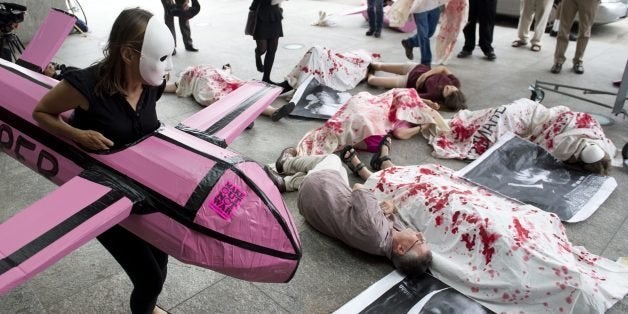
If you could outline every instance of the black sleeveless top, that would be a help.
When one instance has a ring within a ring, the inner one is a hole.
[[[87,111],[77,107],[71,116],[69,124],[77,128],[85,130],[93,130],[99,132],[115,143],[112,149],[116,149],[140,139],[144,136],[156,130],[160,125],[156,112],[156,102],[161,96],[165,87],[165,79],[162,85],[157,87],[144,85],[142,92],[135,112],[122,94],[115,94],[111,96],[98,97],[94,91],[98,74],[98,66],[94,65],[85,69],[72,71],[65,74],[64,80],[76,89],[88,100],[89,106]]]

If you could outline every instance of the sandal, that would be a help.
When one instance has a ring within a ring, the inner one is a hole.
[[[521,40],[517,40],[513,41],[511,46],[514,47],[519,47],[527,45],[527,43]]]
[[[537,44],[533,44],[530,49],[532,51],[539,52],[541,50],[541,46]]]
[[[353,158],[356,154],[356,152],[352,145],[345,145],[341,151],[340,152],[340,157],[341,159],[354,174],[355,175],[359,177],[359,171],[366,166],[361,162],[354,166],[351,162]],[[348,152],[349,154],[350,155],[346,156]]]
[[[390,161],[391,160],[389,156],[381,156],[381,152],[384,145],[388,148],[388,152],[390,153],[392,140],[390,135],[389,134],[384,136],[378,146],[378,152],[371,157],[370,165],[372,169],[372,170],[377,171],[381,170],[381,164],[385,161]]]

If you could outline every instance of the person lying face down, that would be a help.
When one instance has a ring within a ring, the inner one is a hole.
[[[370,67],[371,71],[367,76],[367,81],[369,85],[386,88],[415,88],[424,102],[435,109],[442,108],[453,111],[455,111],[467,108],[465,95],[460,90],[460,81],[446,67],[442,66],[431,68],[427,65],[412,63],[371,63]],[[381,71],[396,74],[395,76],[374,76],[375,71]]]
[[[425,272],[431,261],[431,253],[425,238],[421,232],[408,228],[399,220],[392,202],[388,200],[378,201],[373,193],[356,184],[351,190],[346,173],[339,157],[335,155],[296,156],[296,148],[287,148],[282,152],[275,165],[278,171],[285,175],[284,178],[266,166],[265,171],[282,192],[299,190],[298,207],[300,212],[311,226],[326,235],[335,238],[352,247],[371,254],[389,257],[397,269],[409,275],[418,275]],[[343,160],[357,159],[352,147],[344,153]],[[379,152],[380,158],[387,155],[387,145],[383,154]],[[361,171],[371,173],[362,165]]]

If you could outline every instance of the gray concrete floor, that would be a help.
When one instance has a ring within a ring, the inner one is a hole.
[[[303,246],[303,258],[294,279],[287,284],[262,284],[242,281],[170,259],[169,274],[158,304],[174,313],[255,312],[286,312],[323,313],[335,310],[392,270],[391,265],[383,258],[367,255],[320,234],[305,223],[296,208],[296,193],[285,194],[285,201],[293,213]],[[612,91],[616,91],[610,82],[620,78],[628,56],[628,20],[595,28],[585,56],[585,75],[576,75],[570,71],[570,60],[561,76],[549,73],[556,39],[545,35],[541,53],[509,46],[516,34],[516,21],[504,20],[495,28],[494,45],[498,58],[495,62],[485,61],[478,48],[470,59],[452,59],[448,67],[461,79],[471,109],[479,109],[508,103],[515,99],[530,96],[527,87],[537,79]],[[127,313],[131,285],[124,272],[97,241],[91,241],[39,275],[0,298],[0,313]],[[399,42],[407,35],[388,29],[384,30],[381,40],[363,36],[367,26],[362,17],[357,15],[338,18],[336,26],[323,28],[311,26],[321,10],[331,13],[344,11],[359,4],[359,0],[292,0],[284,3],[284,36],[281,40],[272,77],[278,82],[296,64],[308,47],[320,44],[342,52],[360,48],[381,53],[383,61],[400,62],[406,61]],[[202,12],[191,22],[194,42],[201,52],[189,53],[180,48],[174,59],[176,74],[189,65],[205,63],[217,66],[230,62],[239,78],[260,79],[262,75],[255,71],[253,56],[254,40],[242,34],[249,0],[202,1]],[[628,194],[624,193],[628,178],[626,169],[614,168],[611,173],[620,186],[591,218],[583,222],[565,226],[573,244],[585,246],[592,252],[614,260],[620,256],[628,256]],[[87,66],[99,58],[113,21],[123,7],[140,6],[162,16],[160,1],[83,1],[91,31],[86,36],[70,35],[54,60],[79,67]],[[295,145],[306,131],[319,126],[322,122],[285,119],[273,124],[267,117],[259,117],[252,130],[244,132],[230,148],[264,163],[271,163],[284,146]],[[55,189],[54,185],[5,155],[0,153],[0,222]],[[395,142],[393,150],[395,162],[401,165],[439,163],[454,169],[461,169],[466,163],[459,161],[434,159],[424,138]],[[191,100],[168,95],[159,102],[158,113],[162,121],[173,125],[201,109]],[[545,106],[566,105],[575,110],[592,112],[611,116],[608,109],[547,92]],[[608,136],[621,148],[628,140],[628,122],[620,116],[614,118],[614,125],[604,128]],[[628,313],[628,297],[610,309],[611,313]],[[288,50],[282,46],[293,43],[303,44],[304,49]],[[354,91],[384,92],[361,84]],[[596,98],[611,104],[615,98],[600,96]],[[567,52],[568,58],[574,53],[575,44],[571,43]],[[462,46],[462,35],[455,52]],[[285,100],[279,99],[274,105],[281,105]]]

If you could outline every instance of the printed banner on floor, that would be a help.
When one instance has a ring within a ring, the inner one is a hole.
[[[597,175],[571,168],[555,158],[540,146],[520,138],[511,133],[502,138],[474,162],[456,173],[475,183],[526,204],[532,205],[549,212],[556,214],[562,221],[575,222],[583,221],[596,211],[617,186],[615,179],[611,177]]]
[[[335,314],[363,313],[459,313],[482,314],[493,312],[427,273],[419,277],[405,277],[396,270],[372,285],[363,292],[336,311]]]
[[[290,102],[295,103],[295,108],[289,115],[293,116],[314,119],[328,120],[352,95],[347,92],[341,92],[324,85],[320,84],[318,80],[313,76],[309,76],[296,90]]]

